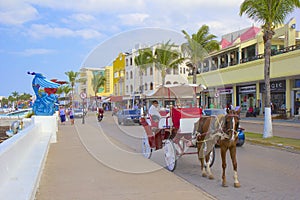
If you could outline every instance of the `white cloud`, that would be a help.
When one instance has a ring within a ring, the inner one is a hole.
[[[101,33],[95,30],[89,29],[85,29],[81,30],[75,31],[75,35],[78,36],[82,37],[84,39],[90,39],[99,38],[103,35]]]
[[[51,49],[46,49],[39,48],[35,49],[25,49],[24,51],[20,52],[12,52],[15,54],[19,54],[23,56],[27,56],[42,55],[55,53],[55,51]]]
[[[39,39],[39,38],[50,37],[58,38],[66,36],[74,36],[74,32],[72,30],[65,28],[53,27],[49,25],[37,24],[33,24],[28,32],[28,33],[31,37]]]
[[[76,13],[78,14],[74,14],[70,16],[69,16],[67,20],[64,21],[68,23],[72,22],[74,23],[87,24],[85,23],[89,24],[94,22],[98,20],[93,16],[93,15],[81,13]]]
[[[11,25],[20,25],[27,22],[38,18],[38,11],[33,7],[28,4],[22,3],[17,3],[14,1],[5,1],[5,3],[1,0],[0,5],[0,24]]]
[[[37,39],[41,39],[47,37],[57,38],[68,37],[81,37],[85,39],[89,39],[101,37],[102,35],[101,33],[95,30],[89,29],[84,29],[74,30],[66,28],[54,27],[49,25],[33,24],[28,32],[28,34],[32,37]]]
[[[135,26],[144,25],[145,19],[149,18],[149,15],[148,14],[140,13],[129,13],[131,14],[126,14],[118,15],[119,19],[121,20],[121,24],[124,25],[134,26],[135,24]]]

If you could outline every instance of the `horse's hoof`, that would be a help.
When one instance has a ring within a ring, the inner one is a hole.
[[[241,187],[240,183],[234,183],[234,187],[237,188]]]
[[[211,181],[212,179],[213,181],[214,177],[213,175],[209,175],[208,177]]]
[[[202,177],[207,177],[207,174],[206,173],[202,173]]]
[[[223,188],[224,187],[228,187],[228,185],[226,183],[222,183]]]

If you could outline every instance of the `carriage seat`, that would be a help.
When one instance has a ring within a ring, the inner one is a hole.
[[[150,126],[152,127],[161,129],[166,128],[170,128],[170,126],[173,126],[172,120],[166,111],[160,111],[161,117],[159,118],[160,117],[153,115],[155,116],[149,115],[149,116],[147,121]]]
[[[172,114],[173,124],[175,128],[179,129],[179,132],[182,133],[191,133],[193,132],[194,124],[200,118],[202,114],[202,109],[200,108],[173,108],[172,110]]]

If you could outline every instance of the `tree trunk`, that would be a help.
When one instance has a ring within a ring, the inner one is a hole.
[[[271,40],[273,35],[273,31],[269,30],[265,30],[264,36],[264,52],[265,60],[264,69],[265,89],[265,116],[264,131],[263,136],[264,138],[273,137],[272,126],[271,100],[270,85],[270,67],[271,47]]]
[[[196,84],[197,82],[197,67],[194,63],[193,65],[193,84]],[[198,94],[194,93],[193,96],[193,101],[194,107],[197,107],[198,103],[197,105],[197,99],[196,95]]]

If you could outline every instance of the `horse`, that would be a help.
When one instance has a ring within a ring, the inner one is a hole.
[[[211,154],[214,147],[221,135],[222,130],[222,126],[224,119],[224,115],[220,115],[216,116],[202,116],[198,121],[194,123],[193,137],[196,138],[196,143],[198,155],[198,159],[200,160],[201,166],[202,175],[203,177],[207,177],[210,179],[214,179],[214,177],[211,171],[210,167],[211,167],[208,162]]]
[[[223,126],[223,132],[225,135],[225,137],[221,138],[219,141],[222,163],[222,170],[223,168],[222,175],[222,185],[223,187],[227,187],[226,177],[225,173],[226,165],[226,156],[227,150],[229,150],[234,172],[234,187],[238,188],[241,186],[239,181],[238,178],[237,169],[236,148],[236,144],[238,137],[239,118],[240,110],[236,111],[232,110],[228,110],[226,115],[225,116],[225,120]]]
[[[212,152],[214,145],[218,142],[220,146],[223,173],[222,171],[222,186],[227,187],[225,172],[226,166],[226,153],[229,149],[234,171],[234,187],[240,187],[240,184],[238,180],[237,168],[236,153],[236,143],[238,138],[239,116],[240,110],[236,111],[231,110],[227,110],[227,115],[209,116],[204,116],[199,119],[194,125],[194,129],[193,134],[196,135],[197,141],[198,155],[201,165],[202,176],[211,179],[215,179],[211,171],[210,167],[207,163]]]

